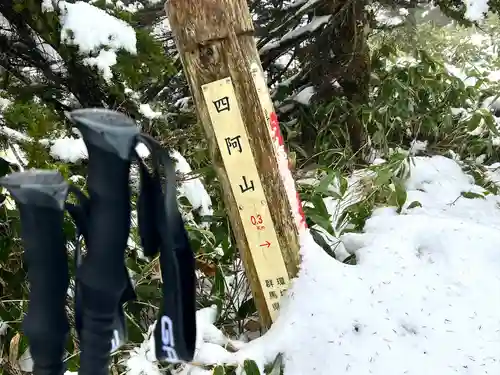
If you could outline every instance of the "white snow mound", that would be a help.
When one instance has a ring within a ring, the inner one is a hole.
[[[490,374],[500,374],[500,196],[488,195],[484,199],[460,197],[461,192],[482,192],[453,160],[437,156],[432,158],[416,157],[407,186],[408,190],[407,206],[416,199],[423,205],[403,212],[399,215],[389,209],[378,209],[367,222],[363,234],[346,234],[342,238],[347,250],[356,254],[359,263],[355,266],[345,265],[329,257],[313,240],[307,231],[302,238],[303,268],[291,288],[288,300],[284,303],[280,317],[268,333],[243,347],[232,360],[239,363],[253,358],[261,368],[280,352],[284,354],[285,375],[314,375],[348,374],[355,375]]]

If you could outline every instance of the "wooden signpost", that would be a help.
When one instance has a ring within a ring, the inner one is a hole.
[[[283,148],[276,117],[263,76],[253,34],[254,30],[246,0],[168,0],[166,10],[199,118],[205,132],[214,167],[222,187],[224,201],[236,242],[243,261],[262,324],[266,328],[277,318],[280,298],[289,285],[290,279],[297,274],[299,262],[299,231],[305,224],[291,175],[283,158]]]

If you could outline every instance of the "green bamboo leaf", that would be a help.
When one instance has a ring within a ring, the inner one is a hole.
[[[256,361],[250,360],[245,360],[244,363],[244,368],[246,375],[261,375],[258,367],[255,362]]]

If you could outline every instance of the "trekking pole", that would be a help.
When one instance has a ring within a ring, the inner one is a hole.
[[[139,165],[141,182],[137,206],[140,236],[145,256],[152,257],[159,252],[162,278],[162,301],[155,330],[155,352],[158,360],[171,362],[191,361],[194,355],[196,336],[196,317],[194,257],[176,200],[176,178],[173,160],[157,141],[148,136],[139,134],[138,128],[132,120],[120,113],[102,109],[80,109],[67,114],[81,131],[89,153],[88,183],[90,196],[89,223],[87,245],[89,253],[94,252],[102,254],[98,257],[111,257],[106,252],[113,252],[114,256],[99,263],[94,258],[91,269],[85,258],[82,264],[90,269],[89,274],[78,273],[82,285],[86,277],[94,282],[95,288],[113,276],[117,280],[120,275],[99,275],[107,272],[107,267],[115,266],[117,270],[123,263],[123,254],[128,234],[124,219],[130,215],[128,173],[131,161],[135,159]],[[139,142],[147,146],[151,153],[153,168],[152,175],[134,149]],[[80,375],[89,373],[84,370],[89,356],[82,353],[93,349],[82,344],[81,368]],[[113,289],[115,295],[107,297],[118,305],[117,300],[124,282]],[[122,241],[104,247],[106,236]],[[104,366],[104,358],[107,354],[106,348],[100,348],[100,366]],[[164,193],[160,176],[162,169],[166,178]],[[110,334],[108,329],[107,335],[101,334],[100,342],[105,343]],[[83,313],[89,309],[85,300],[81,302]],[[86,320],[82,319],[83,332],[85,332]],[[113,229],[120,223],[120,231]],[[96,245],[95,238],[102,242]],[[83,333],[80,340],[86,340]],[[108,324],[111,317],[109,309]],[[128,297],[126,293],[121,301]]]
[[[13,198],[20,213],[21,235],[24,247],[24,258],[27,269],[27,276],[30,289],[27,315],[23,321],[24,332],[29,342],[30,351],[34,364],[33,375],[62,375],[65,371],[63,360],[66,339],[69,331],[69,327],[65,309],[65,305],[69,281],[68,263],[63,230],[64,204],[68,190],[68,185],[61,174],[57,171],[39,170],[32,170],[23,172],[16,172],[0,178],[0,185],[8,190]]]
[[[77,270],[77,284],[81,311],[79,313],[81,328],[79,334],[81,348],[79,375],[107,375],[115,323],[122,303],[133,295],[130,291],[130,283],[124,261],[124,256],[130,228],[130,198],[129,175],[130,162],[136,135],[139,131],[135,123],[123,114],[103,109],[82,109],[67,113],[67,117],[73,122],[80,131],[88,151],[88,174],[87,183],[89,196],[87,217],[87,234],[86,239],[87,253]]]
[[[157,360],[170,362],[191,361],[194,355],[196,336],[196,321],[194,257],[176,200],[176,179],[173,161],[168,153],[151,137],[141,134],[133,121],[120,113],[102,109],[82,109],[66,114],[81,132],[88,151],[88,197],[73,186],[65,182],[61,174],[55,171],[34,170],[14,173],[0,179],[0,186],[4,186],[12,195],[20,212],[21,223],[30,290],[28,313],[23,323],[33,359],[35,375],[60,375],[64,373],[63,357],[66,338],[69,330],[64,308],[69,281],[68,262],[63,231],[64,208],[68,210],[75,222],[78,240],[75,251],[76,275],[75,292],[75,315],[76,327],[80,340],[80,375],[104,375],[109,373],[109,354],[126,341],[126,331],[123,304],[136,298],[124,262],[124,255],[130,228],[130,205],[129,168],[134,158],[139,163],[141,183],[138,205],[139,230],[145,255],[150,256],[160,253],[163,298],[155,331]],[[133,149],[139,142],[145,144],[151,152],[153,167],[152,175]],[[87,255],[81,258],[79,242],[80,234],[84,238],[87,248]],[[75,193],[79,204],[64,203],[69,192]],[[162,168],[167,179],[163,193],[160,174]]]

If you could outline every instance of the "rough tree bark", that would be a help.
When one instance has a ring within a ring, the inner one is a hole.
[[[299,262],[298,232],[291,214],[291,209],[275,158],[268,125],[263,113],[250,71],[251,64],[260,62],[253,35],[254,29],[247,5],[246,0],[170,0],[166,5],[166,10],[192,94],[199,118],[206,134],[213,163],[224,193],[224,201],[240,253],[245,266],[261,321],[265,327],[271,324],[270,314],[266,309],[263,295],[264,291],[257,280],[257,272],[249,250],[249,245],[231,186],[229,178],[223,162],[207,106],[201,89],[202,85],[228,77],[232,80],[240,110],[248,136],[251,150],[255,161],[289,277],[296,276]]]

